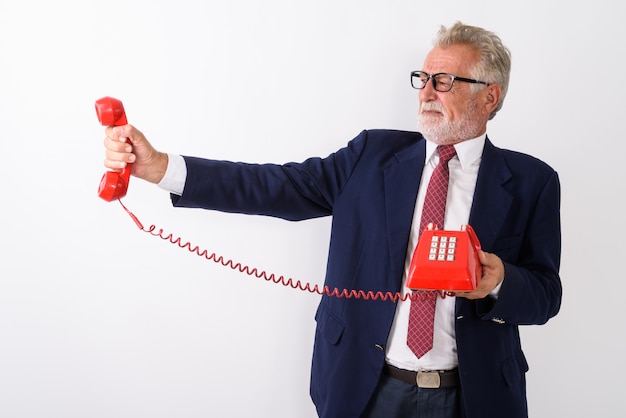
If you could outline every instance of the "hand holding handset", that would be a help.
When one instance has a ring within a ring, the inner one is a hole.
[[[409,269],[409,275],[407,281],[407,287],[413,290],[417,289],[455,291],[468,291],[475,290],[482,273],[482,266],[478,258],[478,254],[481,249],[480,243],[471,225],[463,225],[459,231],[441,230],[437,229],[430,223],[422,234],[420,238]]]
[[[128,164],[121,172],[113,171],[107,171],[103,176],[99,185],[98,196],[107,201],[111,201],[120,199],[126,195],[127,189],[129,184],[131,168],[131,164]],[[123,106],[120,100],[110,97],[104,97],[95,101],[95,107],[98,118],[100,122],[103,126],[122,126],[128,123]],[[127,140],[128,144],[131,141]]]

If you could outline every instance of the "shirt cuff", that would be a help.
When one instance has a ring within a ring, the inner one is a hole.
[[[158,184],[159,187],[171,193],[181,196],[184,190],[186,180],[187,172],[186,164],[183,157],[180,155],[168,154],[168,164],[164,176]]]
[[[490,293],[490,296],[496,299],[498,298],[501,287],[504,280],[498,284]]]

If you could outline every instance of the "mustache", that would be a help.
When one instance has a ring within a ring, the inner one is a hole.
[[[425,111],[436,111],[441,113],[445,115],[445,111],[443,105],[442,107],[441,103],[435,102],[423,102],[421,106],[421,113]]]

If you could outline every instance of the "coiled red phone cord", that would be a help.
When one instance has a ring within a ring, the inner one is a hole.
[[[440,290],[433,292],[409,292],[403,295],[401,292],[390,292],[355,290],[341,289],[335,288],[331,289],[326,285],[321,289],[316,283],[312,288],[310,283],[303,283],[299,280],[295,280],[291,278],[287,278],[263,271],[223,257],[193,245],[188,242],[183,243],[180,237],[175,237],[171,234],[165,234],[164,229],[158,229],[154,224],[146,229],[136,216],[118,199],[119,203],[136,224],[140,230],[167,241],[206,259],[254,277],[259,278],[263,278],[264,280],[303,291],[327,296],[363,299],[366,300],[390,300],[394,302],[400,300],[404,301],[408,299],[413,300],[426,297],[431,298],[439,297],[445,298],[448,293]],[[428,296],[422,296],[421,293],[426,293]]]

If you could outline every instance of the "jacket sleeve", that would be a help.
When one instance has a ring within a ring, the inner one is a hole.
[[[301,163],[273,164],[254,164],[206,159],[184,156],[187,167],[187,178],[182,196],[171,195],[174,206],[217,210],[226,212],[273,216],[294,221],[332,215],[334,201],[349,178],[362,152],[368,134],[364,130],[344,148],[324,158],[310,158]]]

